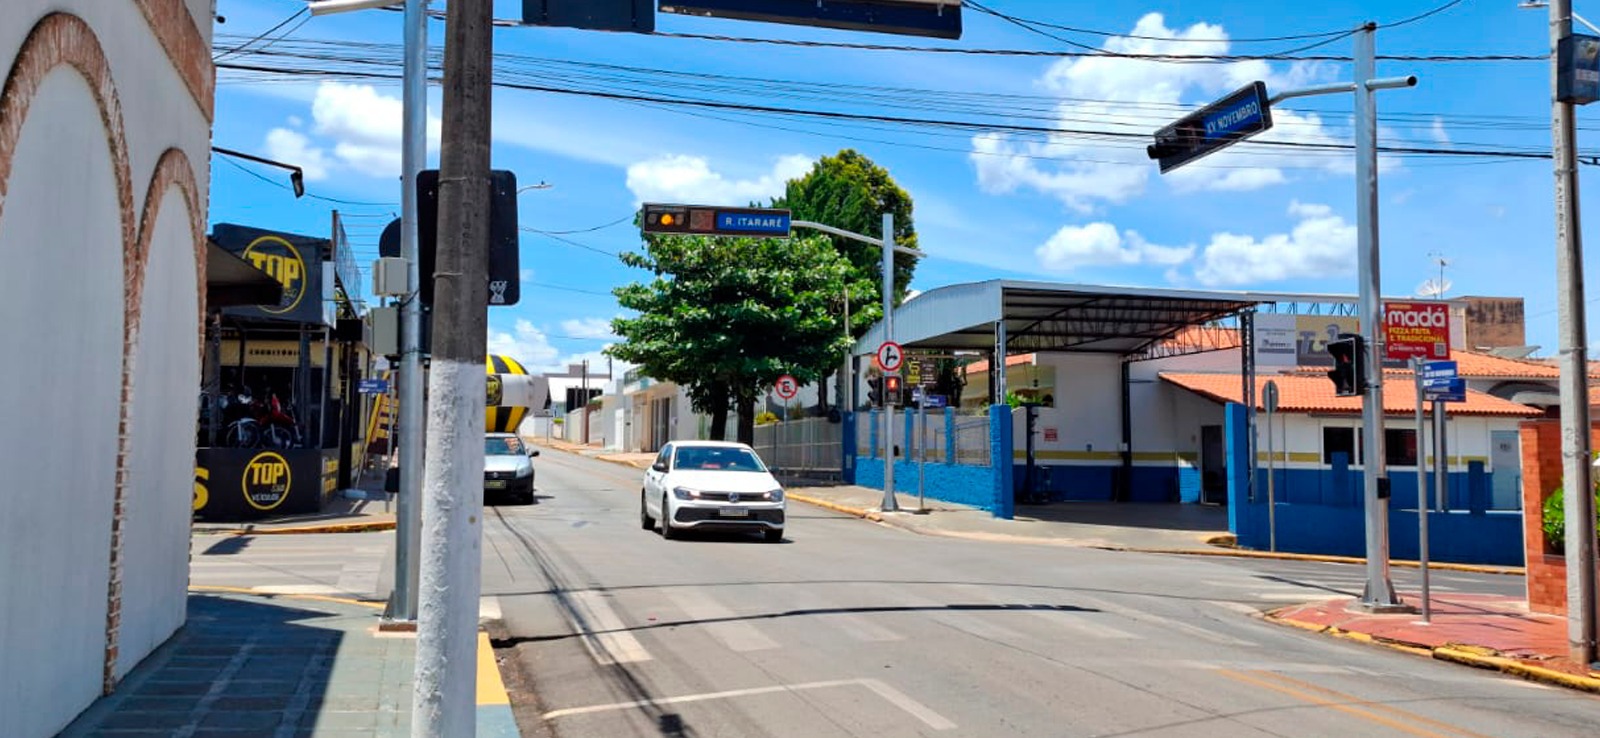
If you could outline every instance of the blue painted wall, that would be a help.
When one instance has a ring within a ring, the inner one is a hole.
[[[1048,499],[1053,502],[1084,501],[1113,501],[1117,479],[1123,469],[1119,463],[1094,465],[1072,465],[1039,463],[1033,471],[1037,488],[1048,493]],[[1178,467],[1135,466],[1133,470],[1130,502],[1179,502],[1181,481]],[[1028,471],[1025,463],[1013,464],[1014,491],[1020,496],[1026,488]],[[1198,501],[1199,475],[1197,470],[1193,472],[1194,501]]]
[[[1459,563],[1519,566],[1524,564],[1521,514],[1516,512],[1432,512],[1429,516],[1430,560]],[[1364,509],[1360,507],[1278,503],[1276,514],[1278,550],[1284,552],[1337,555],[1360,557],[1365,555]],[[1267,505],[1262,503],[1234,505],[1230,511],[1237,522],[1235,531],[1240,546],[1260,550],[1269,549],[1269,537]],[[1390,508],[1390,544],[1392,557],[1410,560],[1418,559],[1418,523],[1416,510]]]
[[[926,475],[922,480],[922,492],[926,498],[977,507],[990,512],[997,517],[1011,518],[1014,505],[1012,490],[1013,478],[1011,466],[1006,464],[980,466],[937,463],[918,464],[904,459],[895,461],[895,491],[906,494],[918,494],[919,470]],[[884,464],[876,441],[883,416],[872,410],[870,422],[874,438],[869,456],[858,457],[852,433],[846,432],[844,468],[854,470],[853,484],[882,490],[884,483]],[[990,412],[990,449],[994,459],[1011,458],[1011,430],[1010,406],[994,406]],[[953,434],[947,433],[947,457],[954,457]],[[951,424],[954,420],[953,412],[947,409],[944,422]],[[909,414],[906,419],[897,419],[893,422],[909,422]]]

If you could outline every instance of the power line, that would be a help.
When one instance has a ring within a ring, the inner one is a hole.
[[[1216,43],[1218,40],[1174,37],[1152,36],[1113,32],[1062,25],[1033,19],[1025,19],[1029,24],[1070,32],[1112,38],[1188,43]],[[1349,31],[1338,30],[1322,32],[1266,37],[1246,38],[1230,38],[1225,41],[1232,43],[1261,43],[1312,39],[1346,35]],[[982,10],[976,3],[967,2],[963,4]]]
[[[612,227],[625,222],[630,222],[637,216],[633,212],[627,215],[605,224],[587,228],[567,230],[545,230],[529,228],[525,230],[535,233],[550,236],[575,234],[592,232]]]
[[[1393,28],[1403,26],[1423,20],[1434,15],[1445,11],[1461,3],[1463,0],[1451,0],[1444,4],[1422,13],[1402,20],[1378,25],[1379,28]]]
[[[229,157],[213,157],[213,161],[223,161],[245,173],[255,178],[281,189],[293,191],[291,187],[242,165]],[[363,206],[388,207],[394,207],[395,203],[368,202],[347,200],[322,196],[307,192],[304,197],[340,204]]]
[[[611,257],[617,257],[620,255],[616,252],[608,251],[561,236],[539,231],[530,227],[519,227],[520,231],[532,233],[569,245]]]
[[[237,54],[256,42],[261,40],[304,14],[309,21],[309,8],[302,7],[297,11],[262,33],[252,37],[235,47],[214,56],[213,61],[218,61],[232,55]],[[298,25],[287,33],[291,33],[301,27]]]
[[[527,284],[538,287],[563,291],[592,295],[608,297],[615,297],[612,293],[570,287],[548,283],[535,281],[528,281]]]

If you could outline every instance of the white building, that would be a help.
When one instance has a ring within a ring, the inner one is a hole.
[[[185,618],[205,256],[205,232],[215,77],[210,54],[212,3],[208,0],[5,0],[0,27],[0,67],[6,79],[0,96],[0,283],[0,342],[34,358],[9,362],[0,391],[0,467],[6,470],[5,492],[0,497],[0,736],[38,738],[55,734],[177,630]]]

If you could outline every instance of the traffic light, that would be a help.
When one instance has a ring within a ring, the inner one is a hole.
[[[868,397],[869,401],[872,406],[880,406],[882,403],[882,381],[881,377],[869,377],[867,381],[869,388]]]
[[[1334,362],[1334,367],[1326,373],[1334,383],[1336,397],[1360,396],[1366,388],[1366,349],[1364,340],[1361,336],[1353,334],[1341,334],[1339,339],[1329,342],[1326,347]]]
[[[689,208],[684,206],[645,204],[643,210],[642,226],[641,231],[648,233],[689,233]]]
[[[885,396],[888,403],[896,405],[901,404],[902,384],[902,378],[898,375],[887,375],[884,377],[885,383]]]

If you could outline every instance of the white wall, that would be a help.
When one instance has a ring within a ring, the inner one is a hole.
[[[1053,370],[1055,408],[1040,408],[1036,426],[1035,449],[1049,456],[1059,451],[1075,457],[1086,455],[1093,457],[1119,453],[1121,441],[1121,360],[1118,356],[1093,354],[1038,354],[1038,364]],[[1015,449],[1025,449],[1026,425],[1020,410],[1013,425]],[[1028,372],[1020,372],[1013,366],[1007,379],[1030,376]],[[1056,430],[1056,441],[1047,440],[1045,429]]]
[[[0,311],[0,344],[12,350],[0,388],[0,462],[5,481],[0,487],[0,665],[0,735],[31,737],[53,734],[100,694],[105,645],[111,526],[118,442],[123,334],[123,237],[111,156],[90,86],[67,66],[48,73],[23,125],[0,215]],[[193,442],[193,432],[172,442],[180,449]],[[192,405],[196,387],[183,392]]]
[[[47,71],[18,128],[0,207],[0,311],[0,344],[13,350],[0,391],[0,586],[0,736],[26,738],[54,734],[101,694],[107,647],[107,612],[124,359],[124,250],[138,227],[156,165],[170,148],[184,152],[202,213],[189,213],[172,187],[157,192],[163,207],[154,235],[143,288],[144,329],[126,360],[131,361],[121,553],[124,573],[115,673],[125,673],[183,620],[199,356],[195,242],[189,215],[204,223],[211,122],[183,79],[137,3],[96,0],[4,0],[0,30],[0,75],[11,75],[24,41],[45,16],[57,12],[78,18],[94,38],[84,43],[62,34],[57,50],[89,61],[87,73],[65,63]],[[210,0],[187,0],[177,6],[196,15],[172,35],[198,44],[178,53],[204,59],[211,34]],[[117,188],[118,161],[108,142],[115,130],[125,143],[125,192]],[[108,130],[92,90],[108,88],[108,109],[119,111]],[[97,47],[110,79],[92,80]],[[119,195],[132,209],[125,222]]]
[[[192,324],[198,304],[197,283],[189,208],[176,190],[165,196],[151,247],[143,293],[140,335],[134,362],[129,485],[125,493],[122,566],[123,611],[140,614],[122,623],[116,674],[125,675],[143,656],[167,639],[184,622],[194,466],[192,457],[164,452],[178,439],[194,438],[196,411],[195,388],[199,386],[199,338]]]

